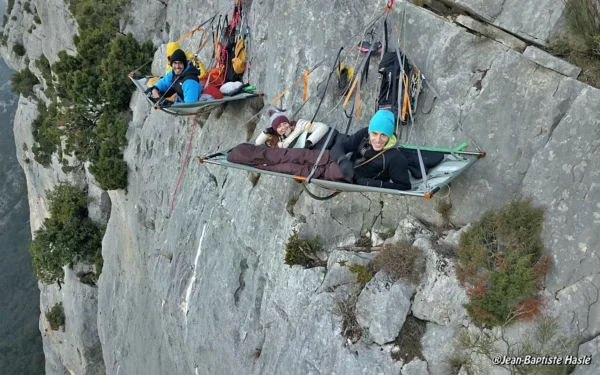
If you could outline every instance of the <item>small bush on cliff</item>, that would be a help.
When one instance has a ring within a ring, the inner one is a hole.
[[[94,262],[95,268],[95,279],[98,280],[102,272],[103,266],[103,258],[101,249],[98,249],[95,256],[95,264]]]
[[[10,15],[14,6],[15,0],[8,0],[7,3],[7,5],[6,14]]]
[[[347,339],[350,344],[354,344],[360,340],[364,332],[357,320],[356,313],[356,304],[358,300],[359,292],[355,292],[343,297],[337,296],[334,303],[333,313],[341,318],[341,333],[343,337]]]
[[[548,45],[548,49],[551,53],[564,58],[574,64],[582,68],[582,72],[578,78],[582,81],[600,89],[600,0],[566,0],[566,6],[565,17],[567,22],[568,32],[558,38],[549,41]]]
[[[13,45],[13,51],[17,56],[21,57],[25,55],[26,51],[23,45],[17,43]]]
[[[51,329],[55,331],[59,330],[61,326],[64,327],[65,323],[65,316],[63,307],[62,302],[53,306],[45,315],[46,319],[49,324]]]
[[[57,111],[57,107],[53,104],[48,107],[40,100],[38,103],[38,115],[32,123],[32,133],[35,144],[32,147],[35,160],[44,166],[48,166],[50,164],[52,154],[58,150],[61,143],[61,132],[56,121]]]
[[[93,262],[98,251],[101,247],[103,232],[87,215],[87,198],[82,191],[67,183],[60,183],[51,191],[46,191],[49,202],[49,210],[51,217],[44,220],[44,226],[35,232],[34,239],[30,247],[30,252],[33,257],[33,269],[39,281],[46,283],[51,283],[63,279],[64,275],[63,267],[73,262],[81,261],[89,264]]]
[[[472,320],[479,325],[488,327],[502,325],[516,318],[532,319],[538,313],[541,307],[537,294],[542,285],[546,273],[550,265],[550,258],[543,254],[543,242],[541,236],[545,209],[532,207],[531,199],[515,199],[496,212],[489,211],[461,236],[457,252],[457,278],[466,287],[470,302],[465,306]]]
[[[51,100],[55,100],[55,93],[52,73],[50,64],[47,58],[43,54],[39,59],[35,61],[35,64],[42,74],[43,79],[44,79],[47,86],[45,92],[46,96]]]
[[[421,250],[413,246],[407,242],[400,242],[392,245],[385,245],[383,249],[379,252],[373,261],[372,264],[376,272],[383,271],[390,276],[393,280],[404,279],[418,286],[424,265],[424,258]]]
[[[352,264],[348,266],[348,267],[351,272],[356,276],[358,282],[362,284],[366,284],[374,277],[374,273],[371,267],[355,263]]]
[[[34,85],[38,84],[39,82],[35,75],[32,73],[28,67],[18,72],[13,73],[11,76],[11,91],[17,93],[26,97],[31,97],[33,94],[33,89]]]
[[[123,158],[123,149],[127,143],[126,137],[127,123],[123,116],[116,116],[110,112],[106,112],[100,116],[97,126],[93,132],[93,138],[99,145],[99,151],[96,155],[91,155],[93,163],[89,170],[94,174],[97,181],[103,189],[110,190],[123,189],[127,187],[127,165]]]
[[[308,240],[299,238],[298,232],[294,230],[285,246],[285,264],[290,265],[301,265],[307,268],[326,265],[326,261],[321,260],[316,254],[322,249],[319,243],[319,237],[318,235],[313,238]]]

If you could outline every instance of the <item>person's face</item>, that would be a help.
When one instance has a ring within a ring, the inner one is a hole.
[[[290,130],[291,126],[288,122],[282,122],[277,128],[277,130],[276,130],[279,135],[283,135],[287,133]]]
[[[176,61],[172,63],[172,67],[176,75],[180,75],[183,71],[184,70],[184,66],[183,62],[177,61]]]
[[[370,133],[369,134],[370,142],[372,146],[375,151],[381,151],[385,146],[389,140],[388,136],[382,133],[378,132],[372,132]]]

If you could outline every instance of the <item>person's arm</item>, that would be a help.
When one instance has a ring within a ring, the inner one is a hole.
[[[265,144],[268,138],[268,136],[265,132],[261,132],[257,138],[256,137],[255,144],[258,145],[256,146]]]
[[[313,122],[310,130],[309,131],[309,136],[307,139],[307,143],[309,142],[313,145],[320,141],[327,134],[330,129],[326,124],[319,122]]]
[[[396,154],[390,162],[386,166],[388,174],[390,177],[390,181],[385,181],[367,178],[361,178],[356,181],[357,184],[388,189],[401,190],[410,190],[412,186],[411,186],[408,169],[408,164],[404,156],[400,154]],[[389,150],[390,153],[395,151]]]
[[[346,153],[358,151],[358,147],[359,147],[362,140],[368,133],[368,128],[364,128],[352,135],[344,138],[341,142],[336,142],[333,147],[331,151],[331,155],[334,161],[335,161],[339,164],[341,159],[346,158]]]
[[[184,97],[184,103],[193,103],[198,101],[202,90],[202,87],[200,83],[190,79],[184,82],[182,86]]]
[[[354,164],[350,161],[346,155],[348,153],[357,151],[360,146],[362,140],[368,132],[368,128],[364,128],[349,137],[344,138],[342,142],[336,142],[332,149],[330,154],[334,161],[337,163],[345,177],[350,181],[354,182]]]
[[[169,88],[171,84],[172,80],[172,70],[169,72],[155,83],[153,87],[159,92],[159,97],[161,92],[162,93],[166,92]],[[154,96],[155,93],[153,89],[153,91],[152,90]],[[157,97],[155,96],[155,98],[159,98]]]
[[[302,122],[298,121],[295,126],[293,131],[285,139],[282,143],[282,148],[288,148],[290,144],[300,136],[305,129],[305,128],[308,123],[307,121]]]

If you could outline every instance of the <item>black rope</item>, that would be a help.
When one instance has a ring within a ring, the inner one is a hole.
[[[316,200],[323,201],[330,199],[340,194],[340,191],[337,191],[328,196],[323,197],[319,196],[316,195],[309,190],[305,183],[302,184],[302,185],[305,192],[312,198]]]
[[[315,119],[325,98],[327,90],[331,77],[336,70],[337,65],[340,58],[341,53],[344,48],[345,47],[341,47],[334,62],[333,67],[328,76],[326,83],[326,85],[317,108],[310,122],[311,124]]]
[[[344,135],[348,135],[349,130],[354,117],[353,112],[354,114],[354,104],[353,106],[350,115],[347,114],[345,110],[344,113],[348,119],[348,122],[345,131]]]

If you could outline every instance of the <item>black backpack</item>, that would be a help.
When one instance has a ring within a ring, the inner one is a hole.
[[[401,64],[395,51],[384,52],[378,70],[380,81],[380,89],[378,99],[378,109],[386,109],[392,111],[396,117],[399,111],[398,102],[399,89],[401,86]],[[404,58],[404,70],[408,78],[408,87],[411,88],[411,81],[415,74],[421,74],[409,63],[408,58]],[[401,113],[401,119],[402,124],[408,123],[409,117],[408,113]],[[405,89],[401,91],[400,106],[404,101]],[[408,97],[414,113],[414,97]],[[402,51],[399,57],[403,57]]]

